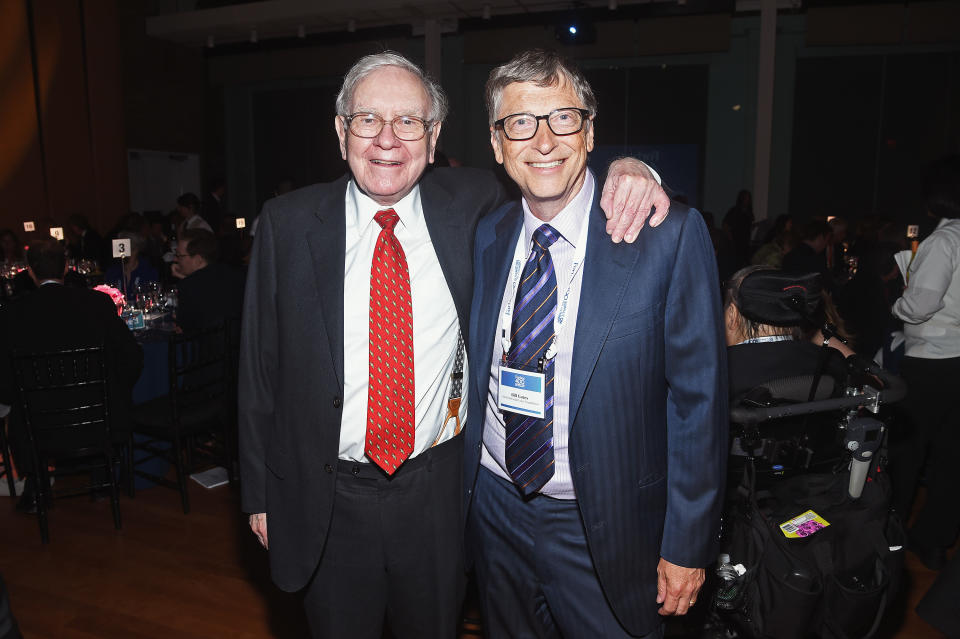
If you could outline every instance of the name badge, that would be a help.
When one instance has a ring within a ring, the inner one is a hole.
[[[501,366],[500,371],[498,394],[498,406],[501,411],[507,411],[540,419],[545,418],[545,374],[527,371]]]

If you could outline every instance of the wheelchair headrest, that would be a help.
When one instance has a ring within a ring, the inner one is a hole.
[[[800,274],[787,272],[776,269],[765,269],[749,273],[742,281],[735,295],[736,305],[741,315],[755,322],[777,326],[797,326],[804,320],[812,321],[820,306],[822,294],[822,288],[819,273]]]

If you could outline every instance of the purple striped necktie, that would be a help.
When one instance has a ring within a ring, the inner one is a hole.
[[[554,337],[554,318],[557,306],[557,281],[552,260],[548,249],[559,237],[559,233],[548,224],[544,224],[534,232],[532,251],[522,272],[514,306],[511,333],[511,346],[507,359],[510,367],[531,371],[536,370]],[[506,442],[505,451],[507,469],[514,482],[525,496],[540,490],[554,474],[553,423],[553,380],[554,374],[553,359],[546,360],[543,370],[545,374],[545,416],[542,420],[504,410]]]

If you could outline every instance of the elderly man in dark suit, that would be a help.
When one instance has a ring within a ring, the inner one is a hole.
[[[467,411],[460,401],[466,331],[470,314],[471,248],[478,218],[504,200],[504,193],[490,172],[467,169],[428,169],[447,107],[442,90],[413,63],[391,52],[361,58],[347,74],[337,101],[336,131],[351,173],[334,182],[300,189],[269,201],[264,208],[253,249],[245,297],[240,374],[240,439],[243,509],[250,514],[250,526],[269,552],[273,581],[285,591],[305,589],[305,606],[313,637],[379,639],[386,619],[397,638],[446,639],[454,635],[464,586],[461,517],[462,438],[458,436]],[[641,201],[631,211],[657,204],[657,219],[667,208],[661,189],[650,178],[628,179],[611,168],[612,182]],[[615,236],[636,234],[646,215],[610,223]],[[611,189],[610,203],[631,200]]]
[[[465,473],[468,552],[476,564],[485,633],[491,637],[659,637],[662,631],[657,615],[684,614],[695,601],[718,534],[726,452],[726,370],[716,268],[708,233],[698,212],[674,203],[666,222],[653,232],[645,228],[634,245],[606,242],[599,190],[586,162],[593,147],[596,100],[586,78],[553,52],[530,51],[493,70],[486,86],[492,146],[496,157],[520,188],[524,199],[504,206],[479,222],[474,251],[475,282],[471,323],[469,420],[465,436]]]
[[[63,285],[66,263],[63,247],[52,239],[32,241],[27,252],[28,273],[39,288],[13,300],[0,309],[0,402],[14,406],[11,421],[11,443],[14,457],[21,472],[32,473],[28,444],[16,398],[16,391],[10,355],[14,348],[27,352],[40,352],[65,348],[104,345],[106,349],[106,361],[113,427],[120,432],[127,427],[132,388],[139,376],[143,362],[142,350],[118,314],[110,297],[98,291]],[[34,509],[32,480],[29,476],[21,502],[21,509],[30,510]]]

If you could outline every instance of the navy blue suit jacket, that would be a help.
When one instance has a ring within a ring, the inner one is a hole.
[[[727,449],[726,359],[715,261],[707,231],[698,212],[674,203],[665,222],[655,229],[645,227],[634,244],[613,244],[605,232],[605,218],[595,198],[592,209],[576,330],[570,386],[570,468],[595,570],[615,614],[628,631],[642,635],[657,628],[656,569],[660,556],[680,566],[704,567],[715,558]],[[474,251],[474,291],[471,320],[469,414],[465,445],[465,514],[469,509],[478,470],[493,341],[498,330],[498,314],[515,245],[522,228],[522,204],[513,201],[479,222]]]

